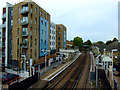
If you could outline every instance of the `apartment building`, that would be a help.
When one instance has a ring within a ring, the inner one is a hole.
[[[66,47],[66,42],[67,36],[66,38],[67,34],[67,28],[62,24],[56,24],[56,49],[58,53],[59,49],[65,49]]]
[[[2,57],[2,63],[6,65],[4,66],[8,66],[12,65],[12,32],[13,18],[13,5],[12,5],[7,2],[6,5],[7,6],[3,8],[2,17],[2,26],[1,35],[2,33],[1,38],[2,38],[1,41]]]
[[[13,6],[13,23],[12,38],[13,36],[12,45],[12,59],[14,63],[17,63],[20,68],[25,68],[22,66],[27,65],[29,65],[29,60],[32,59],[32,62],[33,66],[36,62],[40,62],[37,60],[40,60],[41,57],[44,57],[45,53],[43,50],[48,50],[50,48],[49,45],[50,41],[49,39],[50,33],[49,35],[50,29],[50,14],[48,13],[38,5],[34,2],[30,0],[26,0],[24,1],[19,3]],[[48,52],[45,54],[48,55]]]
[[[2,64],[2,29],[0,24],[0,67]]]
[[[50,38],[49,36],[50,40],[50,55],[55,54],[56,50],[56,26],[52,21],[50,24]]]

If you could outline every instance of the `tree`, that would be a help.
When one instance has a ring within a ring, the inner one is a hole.
[[[98,41],[99,44],[104,44],[104,42],[102,41]]]
[[[82,38],[78,37],[75,37],[73,41],[73,46],[75,46],[73,47],[78,46],[80,51],[82,48],[83,41]]]
[[[106,45],[108,45],[112,43],[111,39],[110,41],[109,39],[106,43]]]
[[[84,42],[85,45],[92,45],[92,42],[90,40],[86,40],[88,41]]]
[[[118,41],[117,38],[114,38],[113,41],[114,43],[114,41]]]

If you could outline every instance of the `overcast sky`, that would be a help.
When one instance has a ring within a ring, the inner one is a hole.
[[[110,40],[117,36],[118,39],[118,0],[32,0],[34,1],[42,7],[49,13],[50,13],[51,17],[51,21],[57,24],[64,24],[67,28],[67,40],[72,40],[77,36],[81,37],[83,40],[84,41],[85,41],[89,39],[93,42],[102,41],[107,42],[105,41]],[[2,15],[2,6],[3,8],[6,4],[6,2],[8,2],[12,4],[19,2],[24,0],[2,0],[2,1],[0,4],[0,15]],[[2,23],[2,21],[0,18],[0,22]]]

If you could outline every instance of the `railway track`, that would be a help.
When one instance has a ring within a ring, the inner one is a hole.
[[[87,60],[88,55],[89,55],[87,51],[83,51],[81,56],[79,56],[79,58],[68,68],[57,77],[48,83],[48,84],[45,89],[47,88],[52,89],[59,88],[63,89],[70,88],[75,89],[76,88],[79,81],[81,77],[85,67],[85,64]]]

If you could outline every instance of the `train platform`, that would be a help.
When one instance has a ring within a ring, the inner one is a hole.
[[[63,72],[61,70],[66,67],[72,62],[78,58],[81,54],[82,53],[78,53],[74,58],[75,59],[69,60],[67,60],[65,64],[62,64],[57,67],[52,69],[45,73],[40,76],[40,81],[39,81],[30,88],[29,90],[31,90],[35,88],[42,88],[51,80],[56,76],[56,74],[60,73],[60,71]],[[41,83],[42,83],[42,84],[41,85]]]

